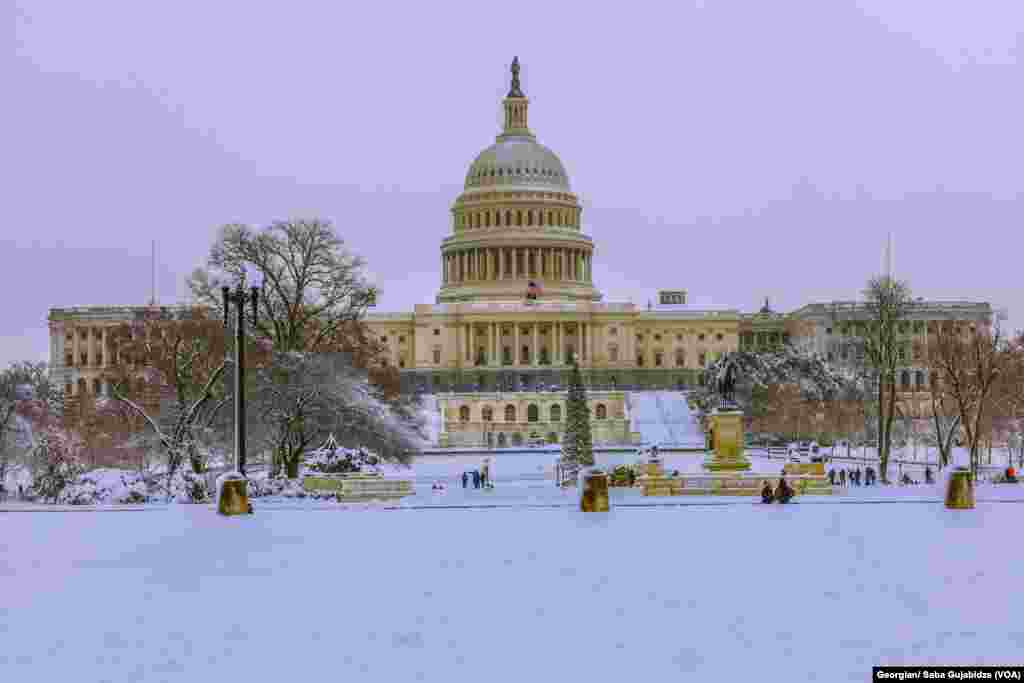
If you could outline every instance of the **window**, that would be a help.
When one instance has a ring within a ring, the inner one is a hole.
[[[598,404],[596,407],[596,419],[603,420],[607,418],[607,410],[605,404]]]
[[[383,343],[387,343],[388,339],[389,338],[385,335],[383,336],[381,336],[381,342]]]
[[[610,327],[609,334],[611,336],[616,336],[617,334],[617,328],[612,327],[611,329]]]
[[[435,337],[440,335],[440,329],[438,328],[434,328],[433,332]]]
[[[66,383],[65,386],[65,394],[66,396],[70,396],[72,395],[73,387],[71,383]]]
[[[433,360],[434,364],[440,364],[441,360],[441,351],[438,347],[433,350]]]
[[[636,363],[637,365],[642,367],[644,364],[644,358],[642,354],[638,354],[637,356]]]
[[[83,367],[88,365],[87,357],[87,353],[85,352],[81,352],[80,355],[80,363]]]
[[[718,333],[716,336],[716,340],[720,342],[723,340],[723,335],[722,333]]]
[[[527,422],[539,422],[539,407],[535,404],[529,404],[527,411]]]
[[[403,343],[405,343],[405,337],[403,336],[399,336],[398,340],[400,344]]]
[[[919,388],[925,387],[925,376],[923,371],[916,371],[916,383]]]
[[[405,366],[405,358],[403,357],[402,356],[399,360],[399,366],[400,368],[404,368]]]
[[[484,406],[481,413],[483,422],[493,422],[493,409],[489,406]]]
[[[655,352],[655,366],[660,367],[663,365],[663,352]]]
[[[826,335],[830,335],[834,332],[833,331],[831,327],[827,327],[826,330]]]
[[[661,339],[661,335],[659,334],[655,334],[654,337],[655,341],[660,341]]]
[[[557,404],[551,406],[550,411],[550,421],[555,422],[561,421],[561,406]]]
[[[530,363],[530,351],[529,346],[523,345],[521,349],[521,353],[520,360],[521,363]]]
[[[699,354],[699,358],[698,362],[701,367],[705,367],[707,358],[706,353],[702,352]]]
[[[636,337],[637,341],[642,341],[643,339],[643,335],[641,334],[637,334]]]
[[[510,404],[505,406],[505,422],[516,422],[516,409],[514,405]]]
[[[609,360],[612,362],[618,362],[618,348],[613,345],[609,347]]]
[[[685,366],[685,352],[681,349],[677,349],[675,355],[675,360],[676,366],[681,367]]]
[[[460,407],[459,412],[459,418],[461,422],[468,422],[470,419],[470,408],[464,405]]]
[[[677,341],[682,341],[683,339],[683,335],[681,334],[677,334],[676,337]]]
[[[898,361],[903,362],[905,361],[906,351],[905,349],[901,347],[901,348],[897,349],[897,357]]]
[[[65,362],[66,366],[73,367],[74,363],[74,359],[72,354],[67,354],[65,360]]]
[[[704,333],[700,333],[698,336],[698,340],[700,341],[704,341],[705,339],[705,335]]]
[[[901,372],[901,385],[903,389],[909,389],[910,385],[910,372],[905,370]]]
[[[503,365],[512,365],[512,356],[511,347],[505,346],[503,349]]]

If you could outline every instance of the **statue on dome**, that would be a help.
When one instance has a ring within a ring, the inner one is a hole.
[[[512,78],[510,90],[507,97],[525,97],[521,89],[519,78],[520,67],[517,55],[513,60],[511,67]]]

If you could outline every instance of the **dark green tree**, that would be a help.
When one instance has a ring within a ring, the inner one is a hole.
[[[594,465],[590,415],[586,393],[577,360],[573,357],[568,390],[566,417],[566,427],[562,450],[563,465],[570,471],[577,471],[581,467]]]

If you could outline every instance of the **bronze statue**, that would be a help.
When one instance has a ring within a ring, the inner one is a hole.
[[[731,360],[727,360],[724,376],[719,382],[718,388],[718,392],[721,396],[723,405],[733,405],[735,402],[735,363]]]
[[[513,60],[511,67],[512,78],[510,90],[507,97],[525,97],[521,89],[519,78],[520,67],[517,55]]]

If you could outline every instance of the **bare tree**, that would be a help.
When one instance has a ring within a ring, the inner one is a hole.
[[[367,373],[354,367],[346,354],[320,354],[287,352],[275,353],[273,362],[259,370],[252,406],[261,419],[257,434],[275,452],[273,475],[283,468],[288,478],[297,478],[304,453],[334,433],[340,446],[363,446],[375,452],[385,460],[407,463],[421,447],[423,438],[417,414],[400,402],[388,402],[380,390],[368,381]]]
[[[272,340],[275,351],[352,352],[358,365],[366,358],[373,359],[377,352],[361,321],[368,307],[375,304],[379,291],[367,282],[364,260],[349,253],[329,222],[313,219],[275,222],[260,230],[237,224],[224,226],[209,255],[206,268],[195,270],[189,280],[190,289],[197,302],[220,311],[222,297],[220,287],[245,279],[246,265],[254,266],[263,276],[258,315],[254,320],[247,309],[247,324],[257,337]]]
[[[860,363],[860,370],[871,383],[877,396],[877,430],[879,450],[879,474],[883,483],[888,483],[888,464],[892,441],[892,428],[896,414],[896,371],[904,362],[908,350],[899,330],[900,322],[905,320],[913,303],[909,284],[885,275],[869,279],[865,289],[863,306],[852,310],[835,307],[832,313],[834,320],[845,327],[852,326],[856,334],[855,357]]]
[[[934,386],[937,380],[943,393],[953,404],[959,417],[969,451],[972,474],[976,477],[979,460],[979,447],[996,397],[1004,388],[1004,382],[1013,381],[1015,360],[1012,346],[1003,335],[999,323],[985,320],[980,324],[965,324],[953,321],[945,321],[935,325],[935,338],[929,349],[929,362]]]
[[[34,431],[42,431],[48,423],[59,417],[63,411],[64,397],[62,390],[51,382],[48,366],[42,362],[26,362],[14,362],[0,373],[0,483],[4,482],[17,453],[28,451],[34,440]]]
[[[108,333],[108,353],[115,359],[107,373],[113,400],[104,402],[99,409],[106,414],[131,419],[152,431],[150,435],[166,458],[168,481],[172,480],[186,458],[195,473],[201,473],[206,465],[201,450],[204,433],[209,433],[218,415],[229,399],[224,390],[225,354],[225,335],[222,322],[208,317],[206,310],[199,307],[185,310],[154,309],[138,319],[115,328]],[[254,366],[265,359],[255,346],[248,358]]]

